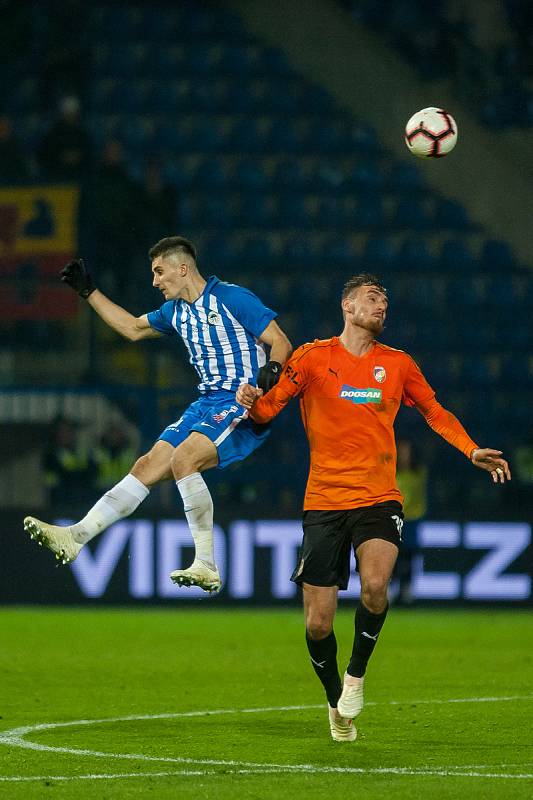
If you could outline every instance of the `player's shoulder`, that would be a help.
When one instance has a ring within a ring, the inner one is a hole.
[[[332,347],[335,343],[333,338],[329,339],[315,339],[314,341],[302,344],[294,352],[292,358],[294,360],[301,360],[302,358],[316,360],[327,356]]]
[[[376,351],[393,358],[395,358],[403,360],[407,359],[411,359],[411,356],[405,351],[401,349],[390,346],[378,341],[375,342]]]

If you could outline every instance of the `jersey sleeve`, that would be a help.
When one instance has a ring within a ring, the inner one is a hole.
[[[270,322],[277,317],[277,313],[265,306],[255,294],[244,287],[220,282],[215,288],[214,292],[224,305],[244,328],[250,332],[254,337],[259,338]]]
[[[416,363],[410,356],[406,355],[407,363],[407,370],[404,382],[402,398],[402,403],[409,407],[417,407],[421,404],[429,403],[435,396],[435,392],[429,384]]]
[[[316,365],[316,360],[313,356],[312,345],[306,344],[296,349],[283,368],[280,378],[273,388],[255,402],[250,412],[250,416],[258,423],[266,423],[275,417],[288,403],[292,398],[297,396],[304,391],[317,372]]]
[[[175,309],[175,305],[174,301],[167,301],[158,309],[147,313],[147,318],[150,325],[154,330],[167,335],[175,334],[177,332],[172,325],[172,321]]]
[[[409,357],[408,369],[405,381],[402,400],[406,406],[415,407],[424,417],[430,427],[450,444],[458,449],[469,458],[473,450],[478,447],[455,416],[444,408],[436,399],[434,391],[426,380],[417,364]]]

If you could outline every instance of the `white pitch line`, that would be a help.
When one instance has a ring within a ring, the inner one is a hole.
[[[489,773],[469,771],[455,771],[461,767],[435,768],[409,768],[403,767],[393,768],[330,768],[305,765],[305,773],[318,774],[332,771],[338,774],[377,774],[381,775],[390,774],[402,776],[441,777],[469,777],[499,779],[533,779],[533,773]],[[61,781],[125,779],[147,777],[163,777],[182,776],[186,777],[209,776],[218,776],[222,774],[215,770],[175,770],[171,771],[122,773],[97,773],[67,776],[55,775],[25,776],[0,776],[0,783],[20,783],[50,781]],[[265,765],[266,769],[232,769],[224,771],[224,775],[236,774],[243,775],[294,773],[295,767],[291,765],[279,765],[279,767]]]
[[[134,715],[90,720],[86,719],[19,727],[0,733],[0,744],[39,751],[112,759],[231,767],[229,772],[243,774],[255,774],[267,772],[278,772],[297,773],[302,771],[314,773],[343,773],[411,775],[457,777],[507,778],[532,779],[533,773],[522,774],[477,772],[459,765],[445,768],[425,767],[419,768],[399,767],[381,768],[325,767],[309,764],[293,765],[249,762],[232,760],[200,759],[177,757],[148,756],[144,754],[121,754],[90,750],[53,746],[32,742],[22,738],[30,733],[66,727],[120,722],[247,713],[257,713],[324,708],[320,705],[270,707],[239,709],[225,709],[143,715]],[[384,703],[373,702],[367,705],[399,705],[440,704],[470,702],[498,702],[533,699],[533,695],[516,696],[446,699],[445,700],[391,701]],[[157,774],[161,776],[175,774],[219,774],[214,771],[201,771],[196,773],[184,771]],[[90,779],[90,776],[56,776],[56,780]],[[22,781],[26,776],[0,777],[1,781]],[[117,777],[136,777],[142,773],[112,774]],[[478,765],[477,769],[494,769],[494,765]],[[43,780],[41,776],[31,780]],[[154,773],[143,773],[147,775],[157,775]]]

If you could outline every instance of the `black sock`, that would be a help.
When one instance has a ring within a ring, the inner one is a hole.
[[[333,630],[326,638],[319,640],[312,640],[306,631],[306,640],[308,649],[313,667],[326,692],[328,702],[331,707],[336,707],[342,691],[342,685],[338,670],[337,659],[337,643]]]
[[[388,606],[379,614],[372,614],[360,601],[356,609],[355,622],[355,634],[352,655],[347,670],[348,674],[357,677],[362,677],[365,673],[368,661],[373,651],[380,631],[387,616]]]

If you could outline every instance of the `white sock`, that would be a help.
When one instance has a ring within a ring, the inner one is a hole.
[[[86,543],[113,523],[131,514],[148,495],[150,490],[133,475],[128,474],[117,484],[103,495],[89,511],[83,519],[69,528],[75,540],[82,544]]]
[[[183,501],[186,518],[195,544],[195,558],[204,562],[211,568],[215,567],[213,543],[213,502],[208,488],[199,471],[175,481]]]

